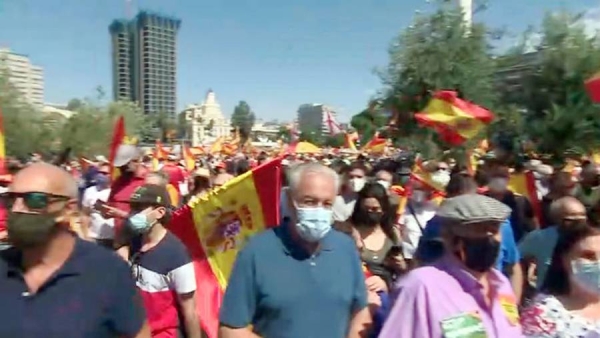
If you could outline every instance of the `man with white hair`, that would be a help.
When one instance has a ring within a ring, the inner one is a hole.
[[[232,271],[221,309],[219,335],[223,338],[248,337],[274,337],[278,336],[295,337],[360,337],[370,320],[365,283],[359,256],[354,243],[350,237],[332,229],[332,207],[339,188],[339,177],[332,169],[317,163],[307,163],[292,168],[289,176],[290,182],[288,198],[289,216],[280,226],[266,231],[250,239],[244,249],[238,253],[235,265]]]

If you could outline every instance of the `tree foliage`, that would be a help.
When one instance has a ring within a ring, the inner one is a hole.
[[[422,110],[429,100],[433,92],[444,89],[459,91],[464,98],[486,107],[493,107],[496,98],[493,83],[494,63],[491,56],[491,49],[487,41],[488,31],[483,24],[474,24],[469,32],[463,23],[462,14],[454,5],[441,3],[437,11],[430,15],[418,16],[413,23],[394,40],[389,50],[389,65],[379,72],[385,89],[378,105],[356,115],[352,122],[357,122],[370,114],[381,115],[390,111],[394,112],[395,138],[401,139],[400,143],[407,144],[423,152],[431,150],[430,142],[439,143],[431,131],[417,126],[413,114]],[[361,133],[363,124],[352,125]],[[379,123],[372,123],[371,126],[378,127]]]
[[[233,128],[238,128],[243,142],[248,138],[254,125],[255,121],[255,116],[251,109],[249,105],[246,101],[240,101],[234,109],[231,119],[231,124]]]

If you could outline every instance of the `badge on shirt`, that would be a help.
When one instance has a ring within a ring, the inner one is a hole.
[[[519,314],[517,305],[515,297],[511,295],[500,295],[499,298],[500,304],[504,313],[509,321],[513,326],[519,324]]]
[[[486,338],[487,336],[484,326],[481,319],[477,313],[465,313],[460,315],[452,317],[442,320],[441,325],[443,334],[445,338]]]

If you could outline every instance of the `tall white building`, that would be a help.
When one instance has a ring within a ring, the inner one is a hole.
[[[315,131],[319,130],[324,133],[327,133],[329,129],[326,123],[325,113],[329,111],[331,114],[331,116],[334,120],[336,117],[336,113],[330,108],[322,104],[305,104],[301,105],[298,109],[297,121],[297,125],[300,132],[305,131]]]
[[[44,103],[44,80],[42,67],[36,66],[31,63],[29,58],[25,55],[15,53],[5,48],[0,48],[0,71],[8,76],[10,82],[21,94],[24,99],[29,103],[41,109]]]

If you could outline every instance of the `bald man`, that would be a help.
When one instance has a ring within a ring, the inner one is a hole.
[[[578,200],[570,195],[556,200],[550,205],[550,219],[552,226],[542,229],[535,230],[527,234],[519,244],[519,250],[524,263],[533,263],[537,266],[536,273],[536,288],[541,287],[549,267],[554,249],[561,231],[568,230],[568,228],[574,224],[587,221],[585,206]]]
[[[35,163],[17,173],[2,199],[8,211],[7,228],[9,240],[13,247],[0,253],[0,298],[3,302],[0,312],[3,323],[0,327],[0,337],[137,337],[150,337],[150,332],[145,320],[144,308],[138,294],[128,265],[109,251],[77,237],[69,228],[69,220],[76,211],[78,186],[69,173],[56,166],[44,163]],[[23,325],[24,315],[30,324]]]

